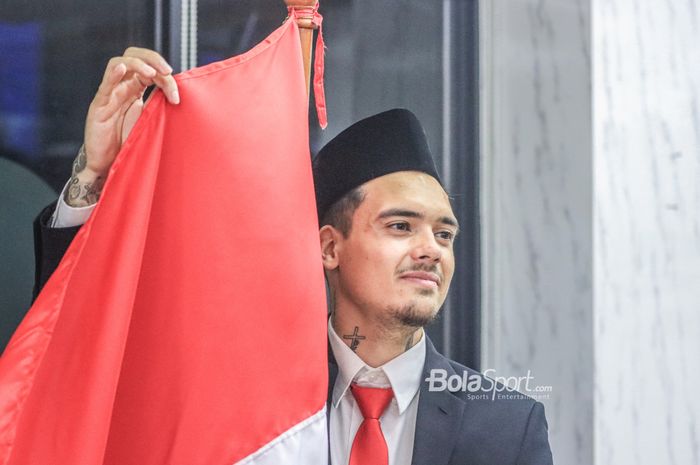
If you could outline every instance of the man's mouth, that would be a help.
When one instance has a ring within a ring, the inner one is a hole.
[[[440,277],[436,273],[421,271],[410,271],[412,272],[407,272],[400,275],[400,278],[407,281],[425,288],[434,289],[438,289],[440,282]]]

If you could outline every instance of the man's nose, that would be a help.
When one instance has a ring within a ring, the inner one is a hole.
[[[415,237],[416,243],[412,250],[412,258],[417,261],[436,263],[439,262],[442,256],[442,250],[436,239],[432,229],[428,231],[423,231]]]

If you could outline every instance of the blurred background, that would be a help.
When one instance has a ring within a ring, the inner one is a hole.
[[[700,349],[700,44],[700,3],[639,0],[465,0],[417,1],[322,0],[329,127],[322,132],[310,111],[312,153],[353,121],[394,106],[410,108],[421,118],[463,230],[456,247],[458,266],[449,298],[437,323],[429,331],[438,348],[450,357],[480,370],[493,369],[496,376],[533,376],[534,384],[552,389],[529,393],[545,403],[556,464],[700,464],[700,399],[696,394]],[[244,53],[282,23],[287,13],[282,0],[4,0],[0,5],[0,348],[4,346],[29,307],[34,273],[32,219],[63,187],[82,139],[84,117],[109,58],[134,45],[159,50],[178,71]]]

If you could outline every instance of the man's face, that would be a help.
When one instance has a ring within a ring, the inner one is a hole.
[[[380,320],[389,325],[424,326],[434,318],[445,299],[454,271],[453,241],[458,228],[447,194],[433,177],[420,172],[404,171],[383,176],[370,181],[362,186],[366,197],[353,214],[351,230],[347,238],[340,238],[337,245],[337,274],[335,296],[337,305],[350,305],[367,317]]]

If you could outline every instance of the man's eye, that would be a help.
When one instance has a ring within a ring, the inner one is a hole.
[[[440,239],[450,241],[454,238],[454,234],[452,232],[448,231],[441,231],[436,234]]]
[[[410,231],[410,225],[406,222],[401,222],[399,223],[394,223],[389,225],[389,229],[390,228],[400,231]]]

